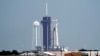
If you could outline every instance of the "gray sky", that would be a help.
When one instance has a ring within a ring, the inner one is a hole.
[[[49,12],[49,16],[51,16],[53,20],[54,19],[58,19],[59,23],[59,41],[61,46],[69,47],[69,50],[77,50],[81,48],[92,49],[100,49],[100,16],[100,0],[48,0]],[[45,4],[46,0],[0,0],[0,50],[11,50],[15,49],[20,51],[25,50],[31,50],[32,48],[32,22],[36,20],[37,20],[41,21],[43,16],[45,16]],[[35,39],[34,42],[33,40],[34,44],[35,44]]]

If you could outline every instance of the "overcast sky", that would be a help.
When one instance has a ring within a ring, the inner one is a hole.
[[[58,19],[59,23],[59,41],[61,46],[69,47],[69,50],[77,50],[81,48],[92,49],[99,49],[100,51],[100,0],[48,0],[48,7],[49,17],[50,15],[52,19]],[[32,29],[33,27],[32,22],[36,20],[41,21],[43,17],[44,15],[45,17],[45,6],[46,0],[0,0],[0,50],[11,50],[15,49],[20,51],[25,50],[32,50]],[[35,47],[35,37],[33,40],[34,45]],[[34,32],[33,35],[34,37]]]

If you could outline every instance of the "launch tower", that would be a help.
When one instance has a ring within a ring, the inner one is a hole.
[[[51,17],[48,16],[48,12],[47,9],[48,11],[47,6],[47,2],[46,5],[46,16],[44,16],[42,21],[41,22],[43,26],[43,50],[46,51],[50,50],[51,48]]]
[[[51,46],[51,18],[48,16],[43,17],[43,20],[41,21],[43,26],[43,50],[45,51],[50,50]]]

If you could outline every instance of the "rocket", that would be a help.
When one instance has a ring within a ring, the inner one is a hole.
[[[55,49],[59,48],[59,44],[58,37],[58,23],[56,19],[54,26],[53,31],[54,43],[54,49]]]

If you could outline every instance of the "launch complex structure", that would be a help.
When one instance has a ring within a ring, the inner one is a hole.
[[[45,51],[55,51],[60,50],[60,48],[58,38],[58,23],[57,19],[53,20],[52,20],[50,16],[48,16],[48,5],[46,2],[46,16],[43,17],[43,20],[39,21],[41,22],[37,21],[33,22],[34,28],[35,26],[36,33],[36,46],[38,49],[37,38],[38,35],[37,34],[38,34],[37,31],[38,33],[37,29],[39,25],[40,22],[42,26],[43,31],[42,29],[43,33],[43,37],[42,40],[43,38],[42,43],[43,43],[42,46],[39,47],[43,47],[41,48]],[[52,30],[51,31],[51,29],[52,29]]]
[[[45,15],[41,21],[37,21],[33,22],[33,23],[35,30],[36,36],[35,34],[36,39],[35,37],[36,41],[35,43],[37,44],[35,45],[36,49],[34,50],[39,51],[37,50],[41,51],[40,54],[40,56],[42,52],[44,55],[45,56],[46,55],[47,56],[51,56],[49,55],[54,56],[84,56],[82,55],[87,56],[96,56],[100,55],[100,51],[77,51],[79,50],[72,51],[68,51],[68,47],[66,50],[64,47],[60,47],[59,43],[58,28],[58,20],[57,19],[53,20],[52,20],[50,16],[48,16],[48,5],[46,2],[46,17]],[[41,24],[42,28],[42,33],[41,31],[42,35],[42,38],[41,36],[42,40],[40,41],[39,42],[43,41],[42,42],[42,45],[39,45],[38,43],[38,28]],[[32,46],[33,48],[33,43]]]

